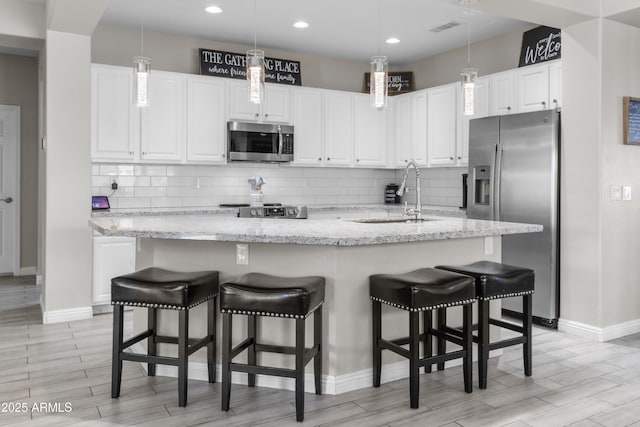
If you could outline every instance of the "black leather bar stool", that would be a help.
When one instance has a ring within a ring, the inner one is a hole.
[[[471,308],[475,298],[475,286],[471,277],[429,268],[423,268],[403,274],[378,274],[370,276],[370,297],[373,302],[373,386],[380,387],[382,362],[381,355],[383,349],[387,349],[408,359],[410,366],[410,408],[418,408],[419,392],[419,367],[424,366],[426,371],[431,372],[431,364],[441,364],[443,370],[445,361],[459,358],[463,359],[464,388],[467,393],[472,392],[472,331]],[[387,340],[382,338],[382,330],[381,307],[382,303],[404,310],[409,311],[409,337]],[[451,333],[451,328],[446,327],[446,309],[450,307],[463,305],[463,331],[461,336]],[[446,352],[445,345],[447,340],[461,346],[461,350]],[[432,336],[438,337],[439,341],[438,355],[432,356]],[[432,326],[432,310],[437,310],[438,328]],[[419,320],[421,311],[423,316],[424,334],[419,333]],[[422,340],[424,347],[424,356],[419,358],[419,344]],[[409,351],[400,346],[409,344]]]
[[[462,266],[437,266],[436,268],[472,276],[475,280],[478,303],[478,333],[472,338],[478,345],[479,387],[484,390],[487,386],[487,368],[488,367],[489,351],[514,345],[523,344],[523,355],[525,376],[532,376],[532,298],[534,291],[534,283],[535,275],[532,269],[486,261],[482,261]],[[510,297],[523,296],[523,317],[522,326],[509,323],[490,317],[490,300]],[[520,333],[520,336],[490,343],[490,325],[499,326]]]
[[[302,422],[304,418],[304,369],[310,360],[314,358],[314,377],[316,394],[321,395],[322,351],[322,306],[325,294],[325,279],[319,276],[297,277],[281,277],[257,273],[249,273],[234,281],[222,284],[220,288],[220,307],[223,322],[222,333],[222,411],[229,411],[231,384],[231,373],[235,371],[248,373],[248,387],[255,387],[256,374],[295,378],[296,421]],[[281,317],[295,319],[295,346],[280,346],[263,344],[258,342],[257,316]],[[295,355],[295,369],[277,368],[257,365],[257,352],[283,353]],[[232,318],[234,314],[248,315],[248,337],[236,347],[232,347]],[[305,348],[305,319],[314,312],[314,345],[309,348]],[[233,363],[231,360],[246,349],[248,350],[247,364]]]
[[[187,272],[178,272],[152,267],[133,273],[113,278],[111,284],[111,297],[114,310],[112,373],[112,398],[119,398],[123,360],[142,362],[148,363],[148,376],[155,376],[156,364],[178,366],[178,374],[179,406],[184,407],[187,401],[187,374],[188,356],[203,347],[207,346],[208,381],[213,384],[216,380],[215,367],[216,359],[215,333],[216,323],[216,301],[219,291],[219,273],[215,271]],[[148,307],[148,329],[124,342],[123,339],[123,316],[124,306]],[[207,301],[207,335],[201,339],[192,339],[188,337],[190,309]],[[178,337],[161,336],[157,334],[157,309],[179,310]],[[178,345],[178,357],[157,356],[157,343],[170,343]],[[148,337],[148,354],[123,352],[125,349]]]

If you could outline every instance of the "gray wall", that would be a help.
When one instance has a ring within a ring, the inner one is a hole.
[[[0,54],[0,104],[17,105],[21,107],[21,146],[20,153],[21,161],[20,168],[21,182],[20,195],[21,205],[20,228],[20,264],[22,268],[36,266],[37,248],[37,193],[38,171],[38,58]]]

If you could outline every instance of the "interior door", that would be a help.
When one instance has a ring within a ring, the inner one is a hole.
[[[18,146],[20,139],[20,107],[14,106],[0,105],[0,273],[9,273],[18,274],[17,256],[17,246],[19,234],[17,219],[18,193],[18,166],[19,162],[18,153]]]

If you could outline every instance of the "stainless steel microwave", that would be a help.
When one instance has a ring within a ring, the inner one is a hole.
[[[228,132],[227,157],[228,161],[263,162],[288,162],[293,160],[294,146],[294,128],[290,125],[269,124],[231,121],[229,121],[227,128]]]

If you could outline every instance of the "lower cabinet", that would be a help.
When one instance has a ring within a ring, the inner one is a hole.
[[[136,238],[130,237],[121,237],[93,236],[92,271],[92,305],[110,304],[111,300],[111,278],[124,274],[135,272]]]

